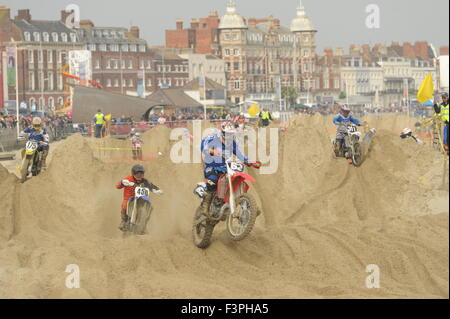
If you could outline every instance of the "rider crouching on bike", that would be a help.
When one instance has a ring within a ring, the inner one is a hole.
[[[246,165],[258,168],[261,166],[261,162],[249,162],[248,158],[242,154],[234,137],[235,137],[236,131],[232,122],[225,122],[221,124],[220,133],[216,132],[204,138],[201,143],[201,151],[204,163],[205,163],[204,171],[204,175],[207,181],[207,189],[201,205],[201,210],[204,215],[208,215],[209,208],[216,190],[218,181],[220,176],[227,172],[226,160],[233,154]]]
[[[335,152],[336,156],[339,156],[340,150],[343,145],[345,136],[347,133],[346,127],[351,124],[354,124],[358,126],[362,126],[362,123],[357,119],[350,115],[351,111],[349,105],[342,105],[340,109],[340,113],[333,119],[333,124],[337,125],[336,137],[335,144]],[[352,159],[346,155],[346,159],[350,164],[352,161]]]
[[[144,178],[145,172],[145,168],[141,165],[134,165],[131,171],[131,175],[122,180],[117,184],[116,189],[124,189],[124,195],[121,207],[121,223],[119,227],[120,231],[126,231],[126,226],[128,221],[127,208],[129,200],[135,197],[135,186],[142,186],[148,188],[152,192],[156,194],[162,195],[163,191],[158,187],[150,182]]]
[[[42,121],[40,117],[34,117],[32,121],[32,127],[24,129],[22,133],[28,134],[28,141],[36,141],[39,145],[37,151],[42,153],[42,169],[46,170],[46,159],[48,155],[49,149],[49,136],[46,129],[42,127]],[[23,151],[23,156],[25,151]]]

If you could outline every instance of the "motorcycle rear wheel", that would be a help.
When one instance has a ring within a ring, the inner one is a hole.
[[[212,237],[215,224],[211,223],[202,213],[202,207],[197,208],[193,223],[192,236],[193,234],[193,241],[196,246],[201,249],[205,249],[209,247],[211,243],[211,239]],[[199,223],[198,222],[201,218],[205,219]]]

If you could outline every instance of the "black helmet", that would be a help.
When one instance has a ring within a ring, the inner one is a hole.
[[[447,92],[443,92],[441,95],[442,98],[447,98],[448,100],[449,94]]]
[[[145,173],[145,170],[143,166],[139,164],[133,166],[131,171],[132,175],[136,175],[135,174],[140,172]]]

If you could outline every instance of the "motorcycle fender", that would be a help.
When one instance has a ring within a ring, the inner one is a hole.
[[[247,180],[251,182],[256,182],[253,177],[247,174],[243,173],[237,173],[235,174],[234,174],[232,178],[232,182],[236,181],[234,180],[238,178],[240,178],[238,177],[245,179],[243,180]]]

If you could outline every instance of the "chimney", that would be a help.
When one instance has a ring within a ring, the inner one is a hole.
[[[80,22],[80,26],[83,28],[93,28],[94,26],[93,22],[90,20],[81,20]]]
[[[191,22],[191,28],[194,29],[198,29],[199,27],[199,20],[197,19],[192,19]]]
[[[176,29],[179,30],[183,30],[183,21],[182,19],[178,19],[176,22]]]
[[[141,38],[140,37],[140,31],[139,27],[135,26],[133,26],[130,28],[130,32],[134,38],[135,37],[137,39]]]
[[[327,48],[323,50],[325,51],[324,52],[326,56],[331,57],[333,56],[333,49],[331,48]]]
[[[439,50],[441,56],[449,55],[449,47],[447,46],[441,46]]]
[[[249,26],[256,27],[257,21],[255,18],[249,18],[248,23]]]
[[[1,26],[5,25],[10,24],[10,8],[6,6],[0,6],[0,26]]]
[[[278,19],[274,19],[273,22],[276,27],[280,27],[280,20]]]
[[[28,22],[32,21],[31,20],[31,16],[30,11],[29,9],[19,9],[18,11],[18,15],[14,18],[17,20],[24,20]]]
[[[343,56],[344,54],[344,48],[340,47],[337,47],[336,50],[336,56]]]

